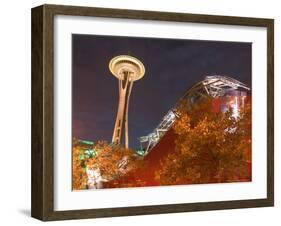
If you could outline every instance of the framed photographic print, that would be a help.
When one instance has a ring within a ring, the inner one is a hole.
[[[41,220],[60,220],[210,210],[274,206],[274,67],[274,21],[270,19],[204,15],[51,5],[43,5],[32,9],[32,216]]]

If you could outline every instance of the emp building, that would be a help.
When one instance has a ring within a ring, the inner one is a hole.
[[[239,115],[239,109],[243,108],[246,100],[248,100],[247,96],[250,96],[250,88],[246,85],[230,77],[217,75],[207,76],[204,80],[197,83],[190,88],[186,92],[179,100],[172,109],[169,110],[152,132],[147,135],[143,136],[139,138],[140,144],[140,149],[138,153],[145,156],[158,144],[161,139],[170,129],[179,116],[176,110],[180,103],[182,99],[188,100],[187,101],[189,109],[196,104],[200,100],[206,97],[210,97],[213,99],[214,107],[214,111],[220,111],[225,112],[231,108],[233,113],[233,117],[237,118]]]

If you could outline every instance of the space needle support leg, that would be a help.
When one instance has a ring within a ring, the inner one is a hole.
[[[123,80],[119,80],[119,101],[117,115],[114,130],[112,139],[112,143],[119,145],[121,141],[122,135],[122,131],[125,121],[125,117],[126,117],[124,113],[126,112],[127,106],[126,108],[127,102],[128,91],[129,79],[127,75],[126,78]]]
[[[127,96],[125,114],[125,147],[128,148],[129,148],[129,138],[128,123],[128,117],[129,101],[133,85],[133,81],[130,81],[129,84]]]

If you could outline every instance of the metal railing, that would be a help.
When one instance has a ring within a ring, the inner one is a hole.
[[[179,105],[180,101],[184,99],[188,101],[189,107],[191,107],[199,100],[203,97],[207,97],[208,96],[214,98],[221,97],[227,95],[230,91],[237,90],[241,90],[248,91],[251,89],[244,84],[232,78],[225,76],[216,75],[212,76],[206,76],[204,80],[196,84],[189,89],[187,91],[177,102],[175,106],[172,110],[169,110],[152,132],[145,136],[139,137],[140,145],[143,155],[148,154],[159,142],[164,135],[169,131],[176,120],[180,117],[176,112],[177,106]]]

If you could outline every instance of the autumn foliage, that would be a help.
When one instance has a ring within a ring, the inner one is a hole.
[[[81,159],[82,151],[78,146],[74,146],[72,150],[72,187],[74,190],[78,190],[85,189],[87,186],[87,178],[85,160],[83,159]]]
[[[131,149],[127,149],[121,146],[116,146],[109,143],[105,141],[100,141],[95,145],[93,146],[94,154],[85,158],[81,158],[85,152],[80,146],[73,147],[73,189],[76,190],[87,189],[87,177],[86,168],[91,169],[99,169],[104,180],[109,181],[119,181],[119,183],[126,178],[126,176],[133,172],[137,169],[143,164],[141,160],[137,154]],[[129,186],[129,182],[127,185]]]
[[[174,124],[172,129],[176,135],[175,144],[175,150],[167,155],[161,162],[160,168],[155,174],[155,179],[162,185],[192,184],[197,183],[213,183],[243,181],[251,181],[251,107],[249,103],[239,112],[239,118],[233,117],[231,108],[226,112],[215,112],[212,99],[204,99],[190,110],[188,107],[187,102],[183,101],[177,110],[180,117]]]

